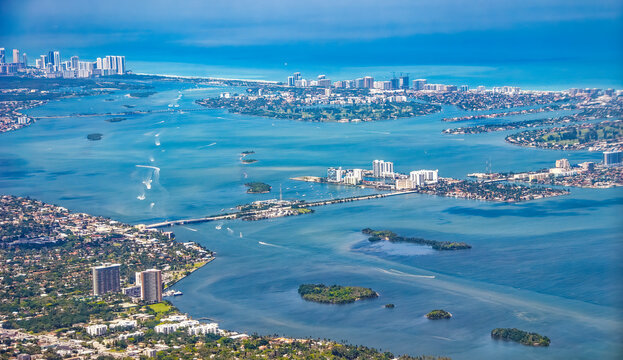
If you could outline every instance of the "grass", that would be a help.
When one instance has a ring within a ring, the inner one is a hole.
[[[153,304],[147,306],[152,310],[157,313],[164,313],[170,311],[172,307],[171,305],[162,302],[160,303]]]

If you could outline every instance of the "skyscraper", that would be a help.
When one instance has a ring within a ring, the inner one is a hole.
[[[25,65],[23,66],[26,67],[28,63],[27,58],[27,54],[25,53],[23,53],[22,57],[23,61],[21,62]]]
[[[374,78],[370,76],[367,76],[363,78],[364,84],[364,88],[372,89],[374,86]]]
[[[60,70],[61,62],[60,56],[60,52],[58,51],[54,51],[53,54],[53,66],[54,64],[56,71]]]
[[[402,89],[409,89],[409,76],[407,75],[405,76],[400,76],[399,81],[399,88]]]
[[[4,64],[6,61],[5,48],[0,48],[0,64]]]
[[[104,265],[95,267],[92,269],[93,285],[93,291],[94,295],[103,295],[107,293],[114,292],[119,292],[121,288],[120,283],[120,264],[104,264]]]
[[[73,56],[70,58],[71,64],[71,69],[73,70],[77,70],[79,65],[78,64],[79,60],[78,56]]]
[[[13,63],[19,63],[20,61],[20,54],[18,49],[13,49]]]
[[[124,74],[125,72],[125,56],[116,56],[116,66],[117,74]]]
[[[150,303],[154,303],[162,301],[162,274],[160,270],[154,269],[144,271],[140,272],[141,299],[146,302]]]
[[[427,84],[427,80],[425,79],[417,79],[413,81],[413,89],[416,90],[424,90],[424,86]]]

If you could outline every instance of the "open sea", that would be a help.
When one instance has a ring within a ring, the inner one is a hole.
[[[623,189],[573,189],[570,195],[525,203],[504,204],[420,195],[408,195],[319,207],[314,214],[252,222],[234,220],[173,227],[179,241],[195,241],[216,252],[216,260],[174,286],[185,294],[171,299],[176,306],[196,318],[211,318],[223,328],[242,332],[343,340],[397,353],[443,355],[458,359],[621,359],[623,314]],[[44,120],[18,131],[0,134],[0,193],[31,197],[79,211],[135,224],[221,213],[251,201],[278,197],[280,187],[284,198],[310,200],[364,194],[373,190],[297,182],[289,178],[304,175],[324,176],[327,167],[370,168],[373,159],[393,161],[399,173],[419,169],[439,169],[440,176],[464,178],[467,173],[485,171],[488,161],[493,171],[524,171],[553,166],[555,159],[566,158],[571,162],[601,161],[602,154],[583,151],[552,151],[515,147],[504,142],[507,132],[462,136],[442,135],[442,117],[463,115],[463,111],[446,105],[441,113],[421,117],[362,124],[318,124],[235,115],[222,110],[137,115],[116,123],[105,122],[106,117],[74,117]],[[179,105],[179,109],[199,109],[194,100],[237,89],[156,81],[156,94],[147,98],[131,99],[122,91],[117,94],[59,100],[26,112],[32,116],[60,115],[81,112],[127,112],[123,105],[134,105],[136,110],[165,109]],[[371,286],[381,297],[338,306],[305,302],[296,293],[300,283],[315,283]],[[411,244],[370,244],[360,230],[367,227],[392,230],[402,235],[469,243],[474,247],[468,251],[438,252]],[[423,67],[398,70],[448,82],[491,85],[499,69],[484,67]],[[167,72],[164,65],[137,64],[136,72],[283,80],[293,70],[277,68],[272,76],[259,76],[260,71],[220,70],[176,67]],[[550,336],[550,348],[535,348],[490,339],[490,330],[499,327],[514,327]],[[324,71],[334,79],[389,73],[389,68]],[[568,87],[574,79],[539,80],[536,74],[518,86],[548,88]],[[274,186],[271,194],[246,194],[244,182],[261,181]],[[454,314],[448,321],[428,321],[423,315],[439,307]],[[257,163],[242,165],[240,152],[253,149]],[[520,74],[510,74],[495,85],[514,85]],[[86,140],[89,133],[103,133],[102,141]],[[603,77],[596,86],[621,84]],[[397,305],[393,310],[382,307],[388,302]],[[511,118],[538,118],[539,114]],[[316,76],[310,68],[304,76]]]

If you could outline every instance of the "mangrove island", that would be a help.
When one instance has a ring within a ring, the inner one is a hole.
[[[353,286],[343,286],[337,285],[327,286],[323,284],[303,284],[299,286],[298,292],[303,299],[314,302],[334,304],[342,304],[351,303],[359,300],[378,297],[378,294],[370,288],[366,288]]]
[[[272,187],[268,184],[261,182],[251,182],[244,184],[249,188],[246,193],[268,193],[270,192]]]
[[[517,342],[524,345],[533,346],[550,346],[550,339],[547,337],[536,333],[532,333],[520,330],[516,328],[496,328],[491,331],[491,337],[495,339],[499,339],[507,341],[512,341]]]
[[[413,238],[399,236],[394,232],[387,230],[375,230],[368,228],[364,228],[361,233],[371,236],[367,239],[371,242],[381,241],[414,243],[414,244],[431,246],[435,250],[456,250],[471,249],[471,245],[464,242],[460,242],[438,241],[412,237]]]
[[[438,309],[440,310],[433,310],[426,314],[426,317],[430,320],[450,319],[452,316],[452,314],[444,310]]]

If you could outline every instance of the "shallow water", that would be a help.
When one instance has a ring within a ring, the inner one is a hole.
[[[304,337],[324,337],[377,347],[397,353],[449,355],[457,359],[516,359],[617,358],[621,353],[622,296],[621,266],[623,190],[573,189],[569,196],[516,204],[502,204],[420,195],[406,195],[316,208],[315,214],[253,222],[229,221],[174,227],[179,240],[194,240],[217,252],[217,259],[175,286],[185,294],[172,300],[180,309],[196,317],[210,317],[229,330]],[[551,167],[556,159],[567,158],[573,163],[601,160],[599,153],[552,151],[515,147],[504,142],[504,132],[455,137],[440,134],[449,125],[438,120],[465,113],[446,106],[443,112],[424,117],[363,124],[317,124],[239,116],[220,110],[142,115],[113,124],[104,117],[41,120],[26,129],[0,135],[0,188],[3,193],[33,197],[69,208],[132,223],[142,223],[220,213],[250,201],[278,197],[280,185],[285,199],[315,199],[363,194],[373,190],[289,181],[292,176],[323,175],[328,166],[371,167],[372,159],[392,160],[400,173],[421,168],[439,169],[440,176],[465,177],[466,173],[484,171],[489,161],[493,171],[521,171]],[[132,99],[120,94],[57,101],[29,111],[31,116],[127,110],[123,104],[137,105],[135,109],[163,109],[179,103],[181,109],[199,108],[192,101],[224,90],[219,88],[193,89],[192,85],[157,84],[158,93],[148,98]],[[380,298],[339,306],[303,302],[296,291],[299,284],[310,282],[366,286],[380,292]],[[441,252],[410,244],[370,244],[360,230],[366,227],[390,229],[404,236],[463,241],[473,245],[472,250]],[[550,336],[552,345],[543,350],[491,340],[489,333],[495,327],[516,327]],[[246,195],[245,181],[262,181],[274,186],[271,194]],[[423,315],[439,307],[455,315],[449,321],[428,321]],[[247,166],[240,162],[240,152],[253,149],[258,162]],[[103,133],[102,141],[87,141],[87,133]],[[385,303],[396,303],[396,309],[383,309]]]

